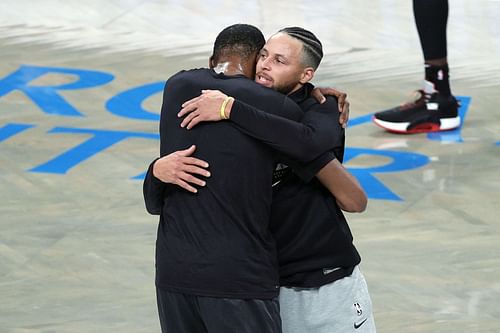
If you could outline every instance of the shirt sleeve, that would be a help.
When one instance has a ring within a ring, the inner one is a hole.
[[[297,176],[298,176],[305,182],[311,181],[319,171],[331,161],[337,159],[341,164],[343,161],[345,146],[345,129],[340,124],[338,121],[331,123],[329,128],[332,138],[331,145],[331,149],[324,152],[312,161],[305,163],[282,156],[283,161],[291,167]],[[321,112],[324,110],[319,110],[317,106],[305,113],[303,121],[307,121],[306,117],[310,117],[314,118],[318,115],[314,112]],[[333,105],[337,106],[336,99],[332,99],[332,102],[336,103]],[[333,111],[338,109],[336,106]],[[318,124],[318,126],[322,126],[322,124]]]
[[[146,174],[143,184],[143,195],[146,208],[149,214],[156,215],[160,215],[163,206],[163,202],[165,190],[167,184],[164,183],[153,175],[153,167],[154,163],[159,159],[157,157],[150,165]]]
[[[282,161],[291,167],[293,171],[299,178],[306,183],[310,182],[320,170],[330,162],[336,158],[335,154],[332,150],[324,153],[312,161],[308,163],[300,163],[294,160],[290,160],[285,157],[283,157]]]
[[[231,111],[230,120],[243,132],[268,145],[279,152],[288,156],[302,163],[310,162],[316,158],[322,153],[331,149],[334,138],[334,134],[331,129],[339,120],[339,114],[336,100],[332,98],[328,98],[327,102],[323,104],[317,104],[313,110],[306,112],[299,122],[276,115],[259,110],[243,102],[236,100]],[[291,108],[296,103],[284,104],[285,109]]]

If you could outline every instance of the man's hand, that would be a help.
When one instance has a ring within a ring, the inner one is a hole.
[[[346,128],[349,118],[349,108],[350,104],[347,100],[347,94],[339,91],[333,88],[329,88],[315,87],[311,93],[314,98],[321,104],[326,101],[326,96],[335,96],[338,101],[338,108],[340,113],[339,122],[343,128]]]
[[[194,175],[200,175],[206,177],[210,177],[210,171],[205,170],[209,165],[207,162],[190,156],[194,153],[196,146],[192,145],[190,148],[172,153],[161,158],[156,161],[153,166],[153,175],[163,182],[168,183],[175,184],[193,193],[197,193],[197,189],[190,184],[201,186],[205,186],[206,182],[203,180],[195,177]]]
[[[222,120],[220,111],[222,105],[228,96],[217,90],[203,90],[201,95],[183,103],[181,111],[178,113],[178,117],[186,116],[181,123],[181,127],[190,129],[199,123],[205,121],[218,121]],[[225,108],[225,117],[229,118],[230,113],[233,102],[231,99],[227,104]]]

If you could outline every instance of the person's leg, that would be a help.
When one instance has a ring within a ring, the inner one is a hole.
[[[157,288],[157,303],[161,329],[162,333],[206,333],[207,331],[199,314],[197,301],[195,296],[178,293],[174,293]]]
[[[446,32],[448,15],[448,0],[413,0],[413,9],[415,20],[424,58],[425,66],[425,80],[433,83],[436,90],[441,94],[447,96],[451,95],[449,83],[449,70],[447,60],[447,36]]]
[[[415,22],[419,36],[424,58],[425,61],[438,66],[444,64],[443,61],[445,62],[447,57],[447,37],[446,32],[449,6],[448,8],[448,0],[413,0],[413,9]]]
[[[306,332],[325,333],[338,332],[347,333],[351,332],[372,333],[376,332],[375,324],[372,309],[372,305],[365,279],[357,266],[351,276],[339,280],[319,288],[305,289],[281,288],[280,295],[280,304],[283,327],[283,333],[301,333]]]
[[[253,333],[257,332],[262,333],[281,333],[281,319],[279,315],[279,306],[278,299],[269,300],[247,299],[249,300],[239,299],[218,298],[204,297],[199,297],[198,300],[202,317],[209,333]]]
[[[417,133],[449,130],[459,127],[461,123],[458,113],[458,103],[451,93],[449,81],[449,70],[447,60],[447,40],[446,31],[448,15],[448,0],[413,0],[413,11],[423,53],[425,66],[425,75],[424,88],[418,91],[417,98],[413,101],[390,109],[375,113],[373,117],[375,124],[391,132],[398,133]]]

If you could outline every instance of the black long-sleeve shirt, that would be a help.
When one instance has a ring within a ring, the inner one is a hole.
[[[218,89],[246,103],[275,114],[298,121],[302,115],[300,108],[285,96],[263,87],[241,76],[226,76],[207,69],[180,72],[168,80],[164,92],[160,124],[160,157],[194,144],[198,145],[194,157],[210,161],[211,178],[206,179],[206,186],[200,189],[196,195],[175,186],[158,187],[151,181],[144,189],[164,191],[150,206],[161,205],[156,248],[156,283],[158,287],[176,292],[215,297],[252,298],[271,298],[277,296],[279,281],[275,243],[270,233],[269,225],[272,194],[272,178],[277,156],[274,150],[238,130],[232,122],[201,124],[190,130],[182,129],[177,114],[183,102],[198,95],[202,89]]]
[[[271,218],[271,230],[277,243],[280,271],[280,284],[285,286],[309,288],[321,286],[351,274],[352,270],[361,260],[358,252],[353,244],[353,237],[344,215],[331,193],[315,178],[310,181],[306,181],[286,166],[282,166],[275,174]],[[327,128],[334,137],[332,144],[332,150],[316,158],[316,163],[310,163],[304,167],[309,174],[316,173],[327,161],[331,160],[331,153],[342,163],[345,146],[345,131],[337,121],[333,124],[321,122],[321,128],[316,131],[321,131]],[[337,101],[329,96],[325,104],[321,105],[310,95],[312,85],[306,85],[300,90],[289,96],[293,100],[300,105],[305,114],[304,118],[318,118],[318,112],[328,112],[338,115]]]

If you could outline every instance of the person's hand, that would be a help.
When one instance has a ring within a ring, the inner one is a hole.
[[[181,111],[178,113],[178,117],[186,116],[181,123],[181,127],[191,129],[199,123],[205,121],[218,121],[222,120],[220,110],[222,105],[228,96],[217,90],[203,90],[201,95],[183,103]],[[229,116],[233,101],[232,100],[227,103],[225,110],[225,114],[226,120]]]
[[[350,104],[347,100],[347,94],[339,91],[333,88],[315,87],[311,93],[314,98],[322,105],[326,100],[326,96],[335,96],[338,101],[338,108],[340,113],[339,122],[343,128],[346,128],[349,118],[349,108]]]
[[[195,152],[196,146],[192,145],[189,149],[174,152],[159,159],[153,164],[153,175],[163,182],[168,183],[175,184],[193,193],[197,193],[197,189],[191,185],[205,186],[207,182],[194,176],[199,175],[206,177],[210,177],[210,172],[205,169],[210,165],[205,161],[190,156]]]

